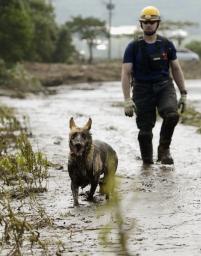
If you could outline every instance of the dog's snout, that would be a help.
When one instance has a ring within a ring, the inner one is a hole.
[[[82,140],[81,140],[77,138],[73,141],[74,146],[81,146],[83,144]]]
[[[80,144],[80,146],[83,142],[83,139],[81,135],[82,134],[78,134],[74,137],[73,141],[74,139],[74,144],[76,145]]]
[[[77,143],[74,145],[78,148],[81,148],[82,146],[82,144],[81,143]]]
[[[88,134],[88,138],[85,131],[77,131],[75,132],[70,134],[70,143],[69,143],[71,150],[75,155],[79,156],[81,155],[85,152],[88,145],[89,141],[91,138],[89,132]]]
[[[82,154],[84,149],[82,144],[80,143],[76,143],[74,147],[75,151],[78,155]]]

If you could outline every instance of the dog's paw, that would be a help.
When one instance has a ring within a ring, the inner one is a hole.
[[[87,199],[90,197],[91,197],[90,192],[91,191],[86,191],[84,194]]]
[[[92,195],[88,194],[88,197],[87,195],[86,200],[92,202],[96,202],[95,197]]]
[[[86,199],[88,200],[86,201],[94,201],[94,197],[89,195],[88,195]]]
[[[90,191],[86,191],[85,193],[86,199],[84,200],[88,201],[95,202],[95,200],[94,196],[90,194]]]

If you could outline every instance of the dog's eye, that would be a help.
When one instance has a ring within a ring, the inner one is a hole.
[[[83,139],[86,139],[86,134],[82,133],[81,135]]]
[[[73,133],[71,136],[72,140],[73,139],[77,136],[77,133]]]

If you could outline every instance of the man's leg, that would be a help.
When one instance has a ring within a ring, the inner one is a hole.
[[[173,85],[171,81],[170,80],[170,84],[159,94],[158,101],[158,110],[160,115],[163,119],[162,125],[161,127],[159,144],[158,149],[158,161],[161,161],[161,163],[166,164],[173,164],[173,159],[170,153],[170,146],[172,139],[173,134],[175,127],[177,124],[179,119],[179,115],[177,111],[177,104],[176,93]]]
[[[161,163],[166,164],[173,164],[174,162],[172,157],[170,153],[170,146],[172,138],[173,133],[176,125],[177,125],[179,118],[179,116],[177,112],[170,112],[165,114],[162,125],[160,135],[160,137],[158,149],[158,161],[161,161]]]
[[[153,164],[153,150],[152,141],[153,135],[151,130],[149,131],[140,130],[138,135],[138,139],[140,148],[141,156],[144,164]]]
[[[134,89],[133,98],[137,108],[137,113],[136,120],[137,126],[139,130],[138,138],[140,149],[142,159],[144,164],[152,164],[153,162],[153,157],[152,136],[153,138],[152,130],[155,124],[156,120],[156,104],[152,89],[150,84],[135,84]]]
[[[152,111],[146,111],[146,107],[144,110],[145,111],[138,111],[136,119],[137,126],[139,129],[138,138],[140,149],[142,159],[144,164],[153,164],[153,154],[152,137],[153,139],[152,128],[154,127],[156,120],[156,112],[154,108],[153,107]]]

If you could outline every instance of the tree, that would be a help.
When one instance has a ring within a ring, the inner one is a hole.
[[[93,49],[96,44],[97,44],[96,41],[98,37],[105,36],[107,35],[106,27],[105,22],[93,17],[82,18],[81,16],[76,16],[78,17],[73,17],[72,21],[66,23],[66,25],[70,28],[73,33],[78,33],[80,37],[81,41],[85,39],[87,43],[89,51],[89,57],[88,62],[91,63],[93,62]]]
[[[201,59],[201,41],[195,40],[194,40],[185,45],[185,47],[197,53]]]
[[[75,49],[75,48],[72,43],[72,38],[71,33],[68,27],[64,25],[65,26],[61,26],[61,27],[59,30],[56,43],[55,50],[53,56],[53,61],[56,62],[64,62],[68,63],[72,61],[73,54],[76,52]]]
[[[55,49],[55,45],[57,33],[57,29],[58,29],[56,24],[54,14],[54,10],[52,5],[45,2],[47,1],[44,0],[25,0],[27,1],[28,11],[32,21],[33,27],[33,38],[31,46],[28,52],[27,53],[27,57],[31,60],[37,61],[50,62],[52,59],[52,55]]]
[[[26,10],[26,6],[22,0],[15,1],[17,0],[1,0],[0,3],[0,58],[4,59],[4,61],[8,63],[12,63],[20,60],[25,58],[25,52],[29,49],[33,35],[32,25],[31,20]]]

